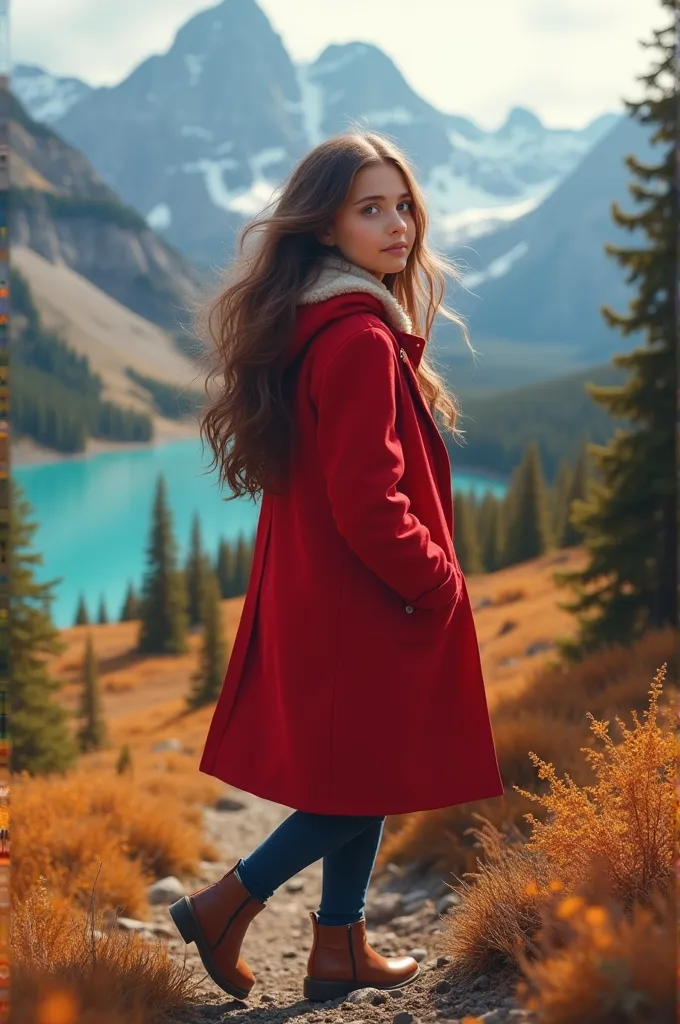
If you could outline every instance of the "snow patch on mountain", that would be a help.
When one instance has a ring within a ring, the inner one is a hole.
[[[146,217],[146,222],[151,229],[155,231],[163,231],[168,229],[172,222],[172,213],[169,206],[165,203],[157,203],[149,212]]]
[[[205,57],[193,54],[184,54],[184,61],[190,76],[189,85],[192,87],[196,86],[201,79]]]
[[[475,288],[493,278],[500,278],[509,272],[515,263],[529,252],[529,245],[525,242],[520,242],[502,256],[495,259],[483,270],[478,272],[471,272],[463,276],[462,284],[467,289]]]
[[[49,73],[40,68],[29,65],[18,65],[12,69],[10,82],[11,88],[23,106],[36,121],[50,124],[64,115],[90,91],[91,87],[75,78],[60,78]]]
[[[302,128],[311,148],[319,143],[325,138],[322,127],[324,108],[324,96],[322,88],[313,81],[310,74],[310,66],[306,64],[301,64],[295,67],[295,77],[300,97],[300,101],[284,100],[285,109],[291,113],[300,114],[302,124]]]

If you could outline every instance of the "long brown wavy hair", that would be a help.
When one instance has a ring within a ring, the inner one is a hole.
[[[295,363],[285,368],[283,362],[295,325],[298,294],[318,269],[320,258],[329,253],[343,254],[319,242],[316,235],[326,227],[349,194],[356,172],[368,165],[389,161],[401,171],[413,198],[412,211],[416,227],[415,240],[404,271],[384,275],[383,282],[411,318],[414,333],[428,341],[437,312],[458,325],[474,354],[463,318],[442,306],[447,274],[460,281],[458,266],[426,245],[428,221],[424,197],[406,157],[389,138],[360,126],[320,143],[297,164],[264,212],[240,230],[237,253],[215,293],[203,299],[193,312],[193,331],[215,358],[204,383],[209,402],[200,412],[200,436],[207,439],[214,455],[208,472],[219,466],[219,483],[226,483],[232,494],[225,501],[248,493],[253,499],[284,481],[294,435],[291,399]],[[458,439],[465,433],[456,427],[459,406],[425,350],[416,373],[420,389],[433,414],[438,412],[444,426]],[[219,379],[219,387],[210,398],[210,382]]]

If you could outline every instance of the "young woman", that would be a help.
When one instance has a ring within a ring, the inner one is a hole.
[[[176,902],[169,910],[186,943],[195,941],[206,969],[220,988],[246,999],[256,979],[239,953],[248,926],[281,883],[322,857],[323,889],[318,913],[312,911],[313,939],[303,991],[310,1000],[334,999],[360,987],[398,988],[414,980],[420,970],[414,958],[383,958],[366,941],[364,906],[386,815],[443,807],[502,795],[470,602],[453,543],[451,467],[433,412],[456,434],[456,405],[427,359],[427,341],[437,311],[465,327],[441,305],[448,262],[427,249],[424,197],[402,152],[378,133],[360,130],[324,141],[303,159],[284,184],[271,214],[247,226],[227,283],[197,317],[197,331],[213,340],[219,357],[207,381],[219,377],[219,388],[201,419],[221,478],[233,493],[262,498],[249,585],[224,682],[207,738],[199,770],[251,793],[296,809],[269,837],[218,881]]]

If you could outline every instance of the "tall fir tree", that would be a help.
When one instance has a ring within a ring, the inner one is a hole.
[[[108,733],[103,708],[97,661],[91,634],[87,635],[83,672],[80,717],[81,721],[77,733],[77,737],[81,752],[85,753],[103,748],[108,743]]]
[[[167,501],[165,481],[163,475],[159,474],[154,502],[150,535],[147,551],[147,565],[143,583],[140,614],[140,626],[138,638],[139,653],[179,654],[187,652],[187,598],[184,574],[177,569],[177,547],[173,533],[171,513]]]
[[[217,701],[224,679],[228,650],[224,637],[219,584],[215,573],[207,572],[204,579],[203,596],[201,607],[201,619],[203,626],[203,639],[199,669],[192,677],[193,686],[187,698],[188,707],[194,709]]]
[[[608,324],[626,336],[642,330],[646,340],[632,352],[615,356],[612,363],[630,372],[627,382],[618,387],[588,387],[593,400],[632,425],[627,430],[617,430],[608,445],[590,448],[598,478],[591,485],[587,499],[574,503],[573,517],[590,559],[583,571],[557,574],[556,581],[572,588],[574,600],[562,606],[575,614],[578,626],[576,638],[558,644],[563,655],[574,660],[610,642],[630,644],[651,628],[677,625],[676,430],[677,367],[675,306],[677,279],[678,186],[676,174],[679,89],[674,71],[676,18],[673,0],[660,0],[670,22],[641,45],[658,51],[648,74],[637,77],[646,86],[643,100],[625,103],[630,114],[649,129],[657,162],[643,165],[632,153],[624,161],[634,177],[628,188],[640,210],[626,214],[616,202],[611,206],[614,221],[631,232],[642,232],[646,238],[630,249],[607,244],[606,250],[626,272],[626,283],[638,285],[625,315],[604,306],[602,312]]]
[[[201,611],[206,575],[212,570],[202,549],[200,521],[197,513],[193,514],[189,550],[185,566],[185,571],[188,605],[187,611],[189,625],[193,626],[201,623]]]
[[[139,606],[139,599],[137,595],[132,582],[130,580],[121,612],[120,621],[132,621],[139,618],[140,611]]]
[[[11,683],[9,694],[9,731],[11,743],[10,766],[12,772],[25,771],[32,775],[66,771],[76,763],[78,753],[77,745],[71,731],[69,717],[56,698],[62,684],[51,678],[45,664],[45,656],[62,653],[66,646],[52,622],[50,610],[54,587],[61,579],[38,583],[34,577],[34,566],[43,563],[42,555],[31,550],[31,538],[38,524],[29,521],[32,509],[20,486],[12,479],[11,484],[9,581],[10,599],[9,632],[9,664]]]
[[[561,539],[565,531],[568,514],[568,503],[574,469],[567,459],[560,459],[557,474],[549,495],[552,526],[552,531],[557,547],[561,546]]]
[[[551,543],[551,529],[547,487],[543,474],[538,446],[536,442],[531,442],[527,445],[524,457],[513,478],[512,489],[509,502],[509,517],[506,555],[505,564],[517,564],[538,557],[547,551]]]
[[[480,507],[479,534],[482,561],[484,568],[487,572],[493,572],[500,568],[503,560],[504,536],[503,502],[496,497],[490,489],[485,495]]]
[[[466,494],[458,493],[454,497],[454,543],[456,554],[462,570],[467,575],[482,573],[484,569],[480,542],[477,525],[476,506]]]
[[[75,626],[85,625],[89,625],[89,618],[86,603],[83,595],[80,593],[74,623]]]
[[[103,596],[101,596],[99,605],[98,614],[97,618],[98,624],[108,624],[108,616],[106,608],[105,600]]]
[[[245,594],[247,590],[253,554],[252,545],[248,543],[242,533],[240,532],[237,539],[234,570],[234,596],[241,596]]]
[[[235,558],[235,554],[232,547],[226,539],[221,538],[218,547],[215,569],[219,584],[221,597],[225,599],[235,596],[234,592]]]
[[[571,547],[582,543],[583,537],[574,523],[572,513],[575,502],[582,502],[587,499],[590,474],[589,468],[590,464],[588,443],[584,440],[579,450],[576,463],[571,476],[569,489],[566,496],[563,517],[559,525],[559,532],[557,536],[558,547]]]

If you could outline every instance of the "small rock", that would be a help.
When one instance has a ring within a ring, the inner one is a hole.
[[[397,893],[385,893],[374,896],[367,907],[365,916],[375,924],[385,923],[392,920],[398,913],[402,906],[402,896]]]
[[[428,953],[426,949],[421,947],[419,947],[409,951],[407,955],[419,962],[426,960]]]
[[[445,955],[439,955],[436,960],[436,965],[438,968],[449,965],[453,962],[453,958],[449,956]]]
[[[293,950],[287,950],[282,953],[282,957],[290,959],[298,956],[298,952]]]
[[[134,931],[139,932],[154,927],[150,923],[124,917],[118,917],[115,921],[116,926],[121,930],[128,931]]]
[[[400,915],[390,921],[392,928],[399,932],[405,932],[407,933],[418,928],[418,923],[414,915]]]
[[[552,649],[555,646],[553,641],[537,641],[527,646],[525,653],[528,656],[532,656]]]
[[[168,937],[175,937],[177,933],[176,928],[161,922],[159,922],[149,926],[155,935],[158,935]]]
[[[390,998],[395,999],[401,999],[404,997],[404,993],[403,989],[397,989],[389,992],[388,994]]]
[[[501,1024],[501,1021],[504,1019],[505,1015],[500,1009],[494,1009],[482,1014],[480,1018],[486,1024]]]
[[[305,886],[304,880],[297,878],[292,878],[285,883],[285,888],[287,892],[294,893],[299,892],[303,890]]]
[[[345,1001],[352,1004],[359,1004],[372,1003],[375,998],[383,995],[378,989],[368,987],[366,988],[356,989],[348,994]]]
[[[216,810],[230,812],[242,810],[245,806],[244,802],[232,797],[223,797],[218,799],[218,800],[214,806]]]
[[[172,738],[170,739],[164,740],[157,743],[151,748],[152,752],[169,751],[175,751],[180,752],[183,748],[183,743],[178,739]]]
[[[490,981],[489,976],[485,974],[480,974],[475,980],[472,984],[471,988],[476,991],[480,991],[487,990],[490,986]]]
[[[452,985],[450,981],[444,979],[440,982],[439,982],[435,989],[436,992],[442,994],[448,993],[452,989]]]
[[[439,914],[445,914],[453,907],[459,905],[460,901],[460,897],[455,893],[450,893],[443,897],[438,901],[436,909]]]
[[[147,892],[149,903],[153,905],[160,904],[168,905],[174,902],[186,894],[186,890],[183,884],[174,876],[169,876],[160,880],[148,887]]]
[[[260,995],[260,1001],[268,1003],[274,1003],[275,999],[272,995],[265,993]]]
[[[395,1015],[393,1019],[393,1024],[413,1024],[414,1018],[412,1014],[407,1011],[401,1011]]]

